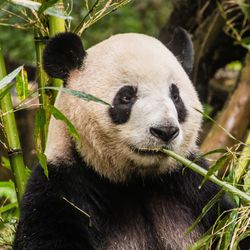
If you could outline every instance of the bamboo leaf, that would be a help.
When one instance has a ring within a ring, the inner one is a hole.
[[[221,153],[225,153],[229,152],[225,149],[214,149],[216,150],[212,150],[201,155],[200,157],[204,157],[212,154]]]
[[[0,208],[0,214],[6,212],[15,208],[18,208],[18,203],[16,202],[12,203],[11,203],[4,206]]]
[[[17,74],[16,81],[16,88],[17,94],[20,100],[22,101],[26,99],[29,94],[28,87],[28,82],[27,71],[23,69],[22,69],[18,75]]]
[[[15,186],[13,182],[14,181],[1,181],[0,184],[0,197],[5,197],[12,202],[16,202],[17,200],[15,188]]]
[[[72,20],[73,18],[71,16],[67,15],[61,11],[61,10],[54,7],[50,7],[44,11],[44,14],[51,15],[49,16],[53,16],[63,19]]]
[[[27,180],[29,178],[31,174],[31,170],[27,167],[25,169],[25,173]]]
[[[73,136],[76,140],[80,140],[80,137],[74,126],[66,116],[62,113],[57,108],[53,106],[50,106],[50,111],[51,113],[55,118],[56,119],[63,121],[67,126],[69,134]]]
[[[45,154],[43,152],[42,148],[42,144],[40,136],[40,132],[42,129],[46,124],[46,114],[44,109],[42,108],[38,110],[35,115],[35,127],[34,131],[35,141],[36,151],[39,162],[44,171],[44,175],[45,174],[47,178],[48,176],[47,159]]]
[[[228,158],[228,157],[229,156],[225,155],[223,156],[216,161],[215,164],[212,165],[209,169],[207,173],[207,174],[202,181],[200,187],[199,187],[200,189],[209,178],[210,176],[215,174],[215,172],[222,168],[225,164]]]
[[[45,87],[45,89],[50,89],[58,91],[62,90],[61,91],[70,95],[75,96],[86,101],[92,101],[104,104],[110,106],[111,106],[110,104],[90,94],[88,94],[84,92],[70,89],[66,88],[54,87]]]
[[[60,0],[47,0],[49,1],[44,1],[40,7],[39,6],[38,13],[42,13],[47,9],[50,7],[51,7],[59,1]]]
[[[202,111],[198,109],[195,108],[196,111],[200,113],[207,119],[211,121],[224,131],[230,138],[240,143],[242,142],[240,141],[236,138],[229,132],[219,124],[212,118],[208,115]]]
[[[27,8],[34,11],[39,12],[40,6],[41,8],[41,3],[36,2],[29,0],[11,0],[10,2],[17,5],[22,7]],[[72,17],[64,14],[62,11],[54,7],[49,7],[45,9],[44,14],[45,14],[58,17],[64,19],[72,19]]]
[[[19,6],[30,9],[31,10],[38,11],[39,7],[41,6],[41,4],[37,2],[29,0],[11,0],[10,2]]]
[[[208,241],[213,236],[211,235],[206,235],[200,239],[193,244],[192,246],[188,247],[188,250],[198,250],[205,249],[204,246],[206,246],[206,245]]]
[[[216,154],[226,153],[229,152],[225,149],[214,149],[216,150],[212,150],[205,153],[197,156],[193,161],[194,162],[195,162],[201,158],[203,158],[209,155]]]
[[[9,94],[9,92],[11,89],[15,84],[14,82],[10,84],[9,84],[5,87],[3,91],[1,91],[0,96],[0,101],[8,92]]]
[[[3,78],[2,79],[1,81],[0,79],[0,89],[3,89],[4,88],[13,81],[13,80],[23,68],[23,66],[20,66],[9,74],[7,75]]]
[[[0,181],[0,187],[3,188],[13,188],[14,190],[15,186],[13,182],[14,181],[9,180],[11,181]]]
[[[220,235],[220,249],[229,249],[232,238],[236,224],[236,223],[238,216],[238,212],[237,210],[230,211],[232,212],[228,214],[228,218],[226,224],[227,224],[226,229],[223,234]]]
[[[8,157],[3,156],[1,157],[0,158],[1,162],[1,166],[6,168],[10,170],[11,170],[11,165]]]
[[[37,156],[40,164],[44,171],[45,176],[47,177],[49,176],[47,164],[47,159],[46,155],[42,152],[41,151],[37,151]]]
[[[225,193],[223,190],[220,190],[206,205],[202,210],[200,214],[192,225],[187,229],[187,233],[189,233],[194,230],[194,229],[202,219],[207,213],[220,199]]]

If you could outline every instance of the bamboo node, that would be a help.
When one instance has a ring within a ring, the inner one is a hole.
[[[8,156],[19,155],[23,154],[23,153],[22,149],[10,149],[8,152]]]

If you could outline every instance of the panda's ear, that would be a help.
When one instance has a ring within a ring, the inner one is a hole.
[[[187,74],[190,75],[192,71],[193,66],[194,56],[193,44],[191,39],[190,36],[186,30],[180,27],[176,27],[178,28],[175,28],[173,36],[171,41],[166,45],[170,51],[174,54],[183,67]]]
[[[66,80],[71,70],[78,69],[82,66],[84,58],[86,53],[84,50],[80,37],[73,33],[65,32],[66,33],[61,33],[50,39],[46,45],[43,54],[43,65],[44,69],[48,75],[54,78],[58,78],[64,80]]]

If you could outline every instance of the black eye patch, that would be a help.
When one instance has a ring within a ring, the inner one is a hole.
[[[170,96],[172,100],[175,105],[178,115],[178,121],[181,123],[185,122],[187,115],[187,110],[180,96],[179,92],[179,88],[174,84],[173,83],[170,87]]]
[[[114,106],[109,109],[109,114],[111,118],[113,123],[117,124],[121,124],[126,123],[129,119],[133,104],[135,103],[136,99],[137,88],[132,86],[122,86],[124,87],[120,88],[113,100],[112,106]]]

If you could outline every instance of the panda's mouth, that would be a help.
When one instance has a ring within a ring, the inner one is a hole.
[[[132,146],[130,146],[130,148],[133,152],[142,156],[165,156],[166,158],[166,154],[165,154],[162,152],[156,149],[144,148],[139,149],[139,148]]]

